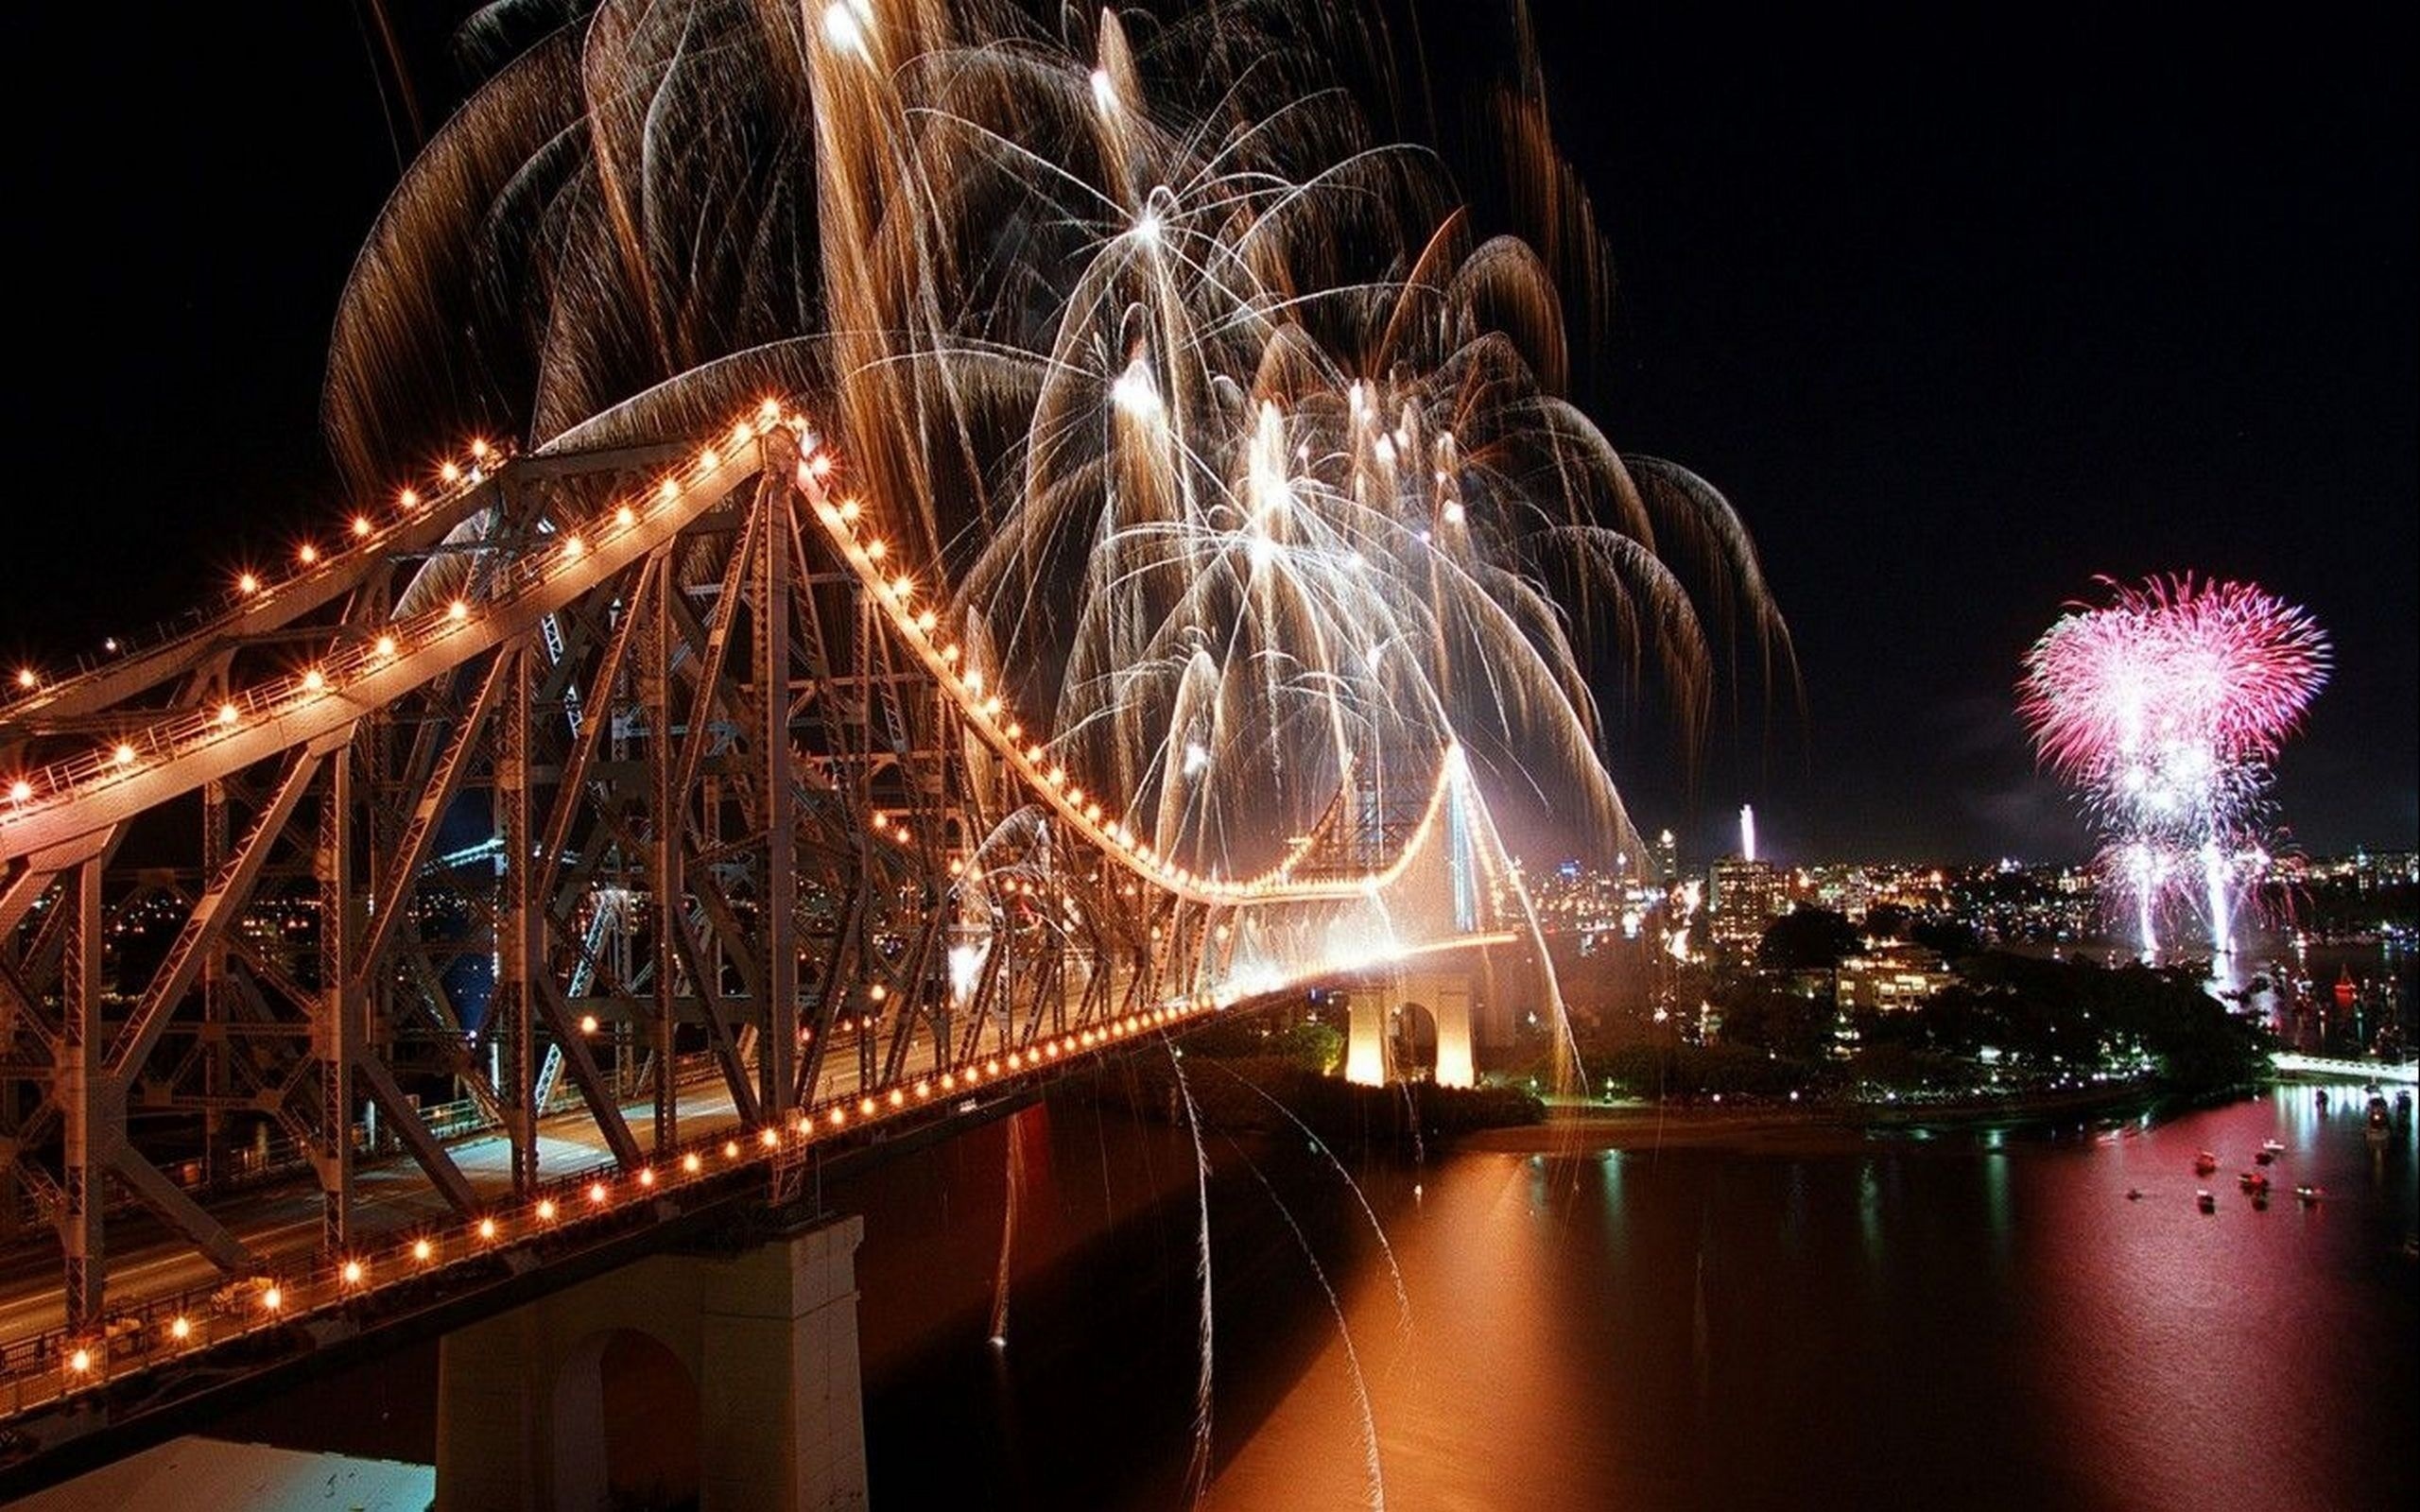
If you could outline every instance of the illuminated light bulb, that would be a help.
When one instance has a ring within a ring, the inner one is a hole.
[[[597,1032],[600,1022],[595,1014],[584,1014],[579,1021],[579,1031],[585,1035],[592,1035]]]
[[[414,489],[405,488],[398,493],[398,504],[400,507],[407,510],[419,507],[422,502],[421,497]]]
[[[1097,823],[1100,820],[1103,812],[1099,804],[1096,801],[1087,804],[1085,808],[1086,816],[1089,821]]]
[[[866,544],[865,552],[869,559],[878,561],[883,559],[887,555],[888,548],[885,541],[877,539]]]
[[[845,1109],[836,1106],[830,1111],[829,1120],[833,1126],[839,1127],[845,1123]]]
[[[995,717],[1004,711],[1004,702],[995,695],[985,699],[980,707],[983,714],[989,717]]]
[[[565,557],[576,561],[585,555],[586,547],[583,539],[576,535],[568,538],[563,544],[563,550]]]
[[[739,1143],[735,1140],[727,1140],[722,1146],[722,1154],[726,1160],[734,1160],[737,1158],[740,1152]]]
[[[1022,1056],[1016,1052],[1011,1052],[1008,1057],[1008,1065],[1011,1070],[1020,1069],[1023,1063]]]
[[[941,1085],[943,1091],[954,1091],[957,1083],[954,1074],[944,1073],[941,1080]]]
[[[858,519],[862,511],[861,502],[852,497],[841,502],[838,507],[838,515],[843,522],[853,524]]]
[[[964,686],[970,694],[980,694],[984,688],[985,680],[981,669],[969,669],[961,679]]]
[[[701,1168],[702,1162],[699,1155],[693,1152],[684,1155],[681,1163],[685,1174],[697,1174]]]
[[[302,679],[303,688],[310,692],[320,692],[326,684],[323,673],[319,668],[313,668],[306,671]]]
[[[878,1004],[886,1000],[888,993],[886,986],[878,982],[872,985],[869,989],[869,997],[872,1002]]]
[[[760,1143],[768,1149],[775,1147],[778,1143],[778,1132],[769,1126],[760,1132]]]
[[[964,865],[961,860],[954,858],[947,864],[950,875],[954,877],[962,876],[964,869]]]
[[[282,1288],[272,1284],[263,1293],[262,1299],[265,1310],[272,1312],[280,1310],[284,1300]]]
[[[874,1099],[869,1096],[861,1099],[859,1106],[859,1111],[862,1116],[872,1116],[877,1111],[877,1105]]]
[[[120,743],[114,747],[112,757],[113,764],[121,766],[130,765],[133,762],[135,754],[133,747],[130,744]]]
[[[374,652],[381,657],[390,657],[396,653],[397,642],[391,634],[381,634],[374,644]]]
[[[975,1085],[979,1081],[981,1074],[978,1068],[970,1066],[964,1073],[964,1079],[969,1086]]]
[[[181,1341],[186,1340],[191,1334],[191,1323],[184,1315],[179,1315],[172,1320],[169,1329],[172,1338]]]
[[[440,474],[441,481],[449,485],[458,482],[462,472],[455,462],[448,461],[441,467]]]
[[[1045,780],[1047,784],[1053,787],[1058,787],[1063,785],[1065,774],[1062,767],[1053,765],[1045,775]]]
[[[918,614],[915,621],[916,627],[922,633],[929,635],[937,626],[937,615],[930,610],[926,610]]]
[[[638,1183],[644,1188],[651,1188],[655,1183],[655,1175],[651,1168],[642,1168],[638,1174]]]
[[[418,1261],[425,1263],[434,1257],[434,1246],[428,1239],[423,1238],[415,1242],[412,1249],[413,1257]]]
[[[679,497],[680,486],[676,477],[666,476],[661,480],[657,491],[660,498],[666,501],[670,501]]]
[[[1442,514],[1446,524],[1461,524],[1464,518],[1464,507],[1459,501],[1448,501]]]
[[[829,454],[818,452],[808,462],[808,470],[812,475],[819,479],[828,476],[833,467],[833,460]]]
[[[735,425],[730,443],[735,450],[743,448],[755,433],[748,421],[742,421]]]
[[[477,1226],[478,1236],[483,1240],[492,1241],[497,1236],[497,1225],[493,1217],[483,1217]]]
[[[536,1208],[536,1215],[541,1222],[552,1222],[557,1215],[557,1206],[551,1198],[541,1199]]]
[[[890,586],[891,595],[896,599],[903,602],[911,596],[913,590],[913,583],[910,577],[903,576],[892,580]]]
[[[1025,753],[1027,761],[1030,764],[1039,764],[1045,755],[1043,749],[1038,744],[1027,747]]]
[[[618,525],[627,528],[635,523],[636,516],[633,508],[627,504],[618,507],[615,514],[615,521]]]
[[[221,705],[217,713],[217,723],[223,726],[233,726],[238,718],[238,711],[232,701]]]
[[[1070,807],[1080,807],[1084,799],[1083,791],[1078,786],[1072,786],[1067,789],[1066,798]]]
[[[1023,733],[1021,724],[1011,722],[1005,727],[1003,732],[1004,736],[1011,742],[1022,738]]]
[[[593,1181],[587,1189],[588,1198],[592,1204],[601,1205],[607,1200],[608,1190],[602,1181]]]
[[[721,459],[717,452],[711,447],[700,451],[698,462],[699,470],[702,472],[712,472],[720,466]]]
[[[9,791],[11,801],[21,803],[29,799],[33,791],[30,782],[22,778],[11,782]]]
[[[459,623],[466,621],[469,614],[469,606],[465,600],[458,598],[449,603],[447,611],[448,619],[453,622]]]
[[[15,677],[15,684],[22,690],[33,690],[39,685],[39,678],[35,671],[29,667],[19,669]]]
[[[915,1086],[914,1091],[915,1094],[920,1100],[928,1097],[931,1091],[929,1081],[920,1080]]]
[[[480,459],[485,459],[490,452],[490,445],[482,438],[474,438],[469,444],[469,450],[472,456]]]
[[[898,1089],[893,1089],[890,1093],[888,1099],[890,1106],[895,1108],[903,1106],[907,1097],[904,1091]]]
[[[250,572],[245,572],[239,576],[236,586],[240,594],[251,595],[260,592],[261,584],[257,576]]]
[[[69,1358],[70,1369],[78,1374],[89,1372],[92,1366],[92,1357],[87,1349],[79,1348],[73,1352]]]

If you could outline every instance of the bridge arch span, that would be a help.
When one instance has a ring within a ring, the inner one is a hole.
[[[557,1504],[568,1507],[634,1504],[678,1505],[697,1503],[700,1493],[700,1420],[697,1364],[655,1330],[624,1326],[598,1329],[570,1346],[554,1371],[552,1418]]]

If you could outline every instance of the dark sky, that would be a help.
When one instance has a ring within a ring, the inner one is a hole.
[[[2279,764],[2280,815],[2302,848],[2411,847],[2420,829],[2420,454],[2412,92],[2408,53],[2383,12],[2269,12],[2242,30],[2218,13],[2028,8],[2018,20],[1944,9],[1889,23],[1770,8],[1627,8],[1548,0],[1536,9],[1558,126],[1610,232],[1619,284],[1610,338],[1583,397],[1619,446],[1679,459],[1724,490],[1752,528],[1799,651],[1806,702],[1748,700],[1688,781],[1659,729],[1625,736],[1616,757],[1642,824],[1675,826],[1700,857],[1727,846],[1738,802],[1754,800],[1768,851],[1786,857],[2080,858],[2088,843],[2061,790],[2035,773],[2012,705],[2019,655],[2093,577],[2188,570],[2252,579],[2309,609],[2337,644],[2338,673]],[[326,335],[345,271],[397,170],[385,75],[354,3],[165,9],[96,38],[83,10],[26,22],[5,163],[18,378],[6,423],[15,467],[0,493],[0,657],[57,659],[182,608],[338,509],[316,420]],[[412,67],[432,112],[452,90],[422,23]]]

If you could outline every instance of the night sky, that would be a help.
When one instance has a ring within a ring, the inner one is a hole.
[[[2079,859],[2089,850],[2067,796],[2035,770],[2012,706],[2021,652],[2095,578],[2186,570],[2248,578],[2309,610],[2336,643],[2338,672],[2280,762],[2277,799],[2292,842],[2312,852],[2413,846],[2420,830],[2420,404],[2410,58],[2386,13],[2268,12],[2255,30],[2205,11],[2113,20],[2106,7],[1897,20],[1549,0],[1536,8],[1556,123],[1610,232],[1618,284],[1609,343],[1592,354],[1581,397],[1620,447],[1678,459],[1723,489],[1749,524],[1797,645],[1805,701],[1749,686],[1691,776],[1656,723],[1623,731],[1613,755],[1641,824],[1680,829],[1695,861],[1729,846],[1737,804],[1754,801],[1767,852],[1785,858]],[[0,497],[0,657],[58,661],[191,606],[232,573],[340,512],[316,419],[326,336],[348,265],[398,171],[395,137],[413,138],[355,4],[164,9],[94,32],[86,9],[24,21],[6,160],[17,378],[6,425],[14,467]],[[424,22],[404,39],[431,128],[456,89]]]

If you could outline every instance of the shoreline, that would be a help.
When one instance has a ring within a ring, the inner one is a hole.
[[[1793,1147],[1863,1141],[1875,1134],[1930,1127],[1974,1128],[2147,1109],[2168,1100],[2198,1101],[2152,1085],[2132,1084],[1951,1104],[1845,1103],[1719,1107],[1644,1103],[1612,1106],[1553,1106],[1543,1124],[1473,1131],[1453,1142],[1459,1150],[1519,1154],[1567,1154],[1668,1147]],[[2211,1096],[2233,1096],[2239,1089]]]

